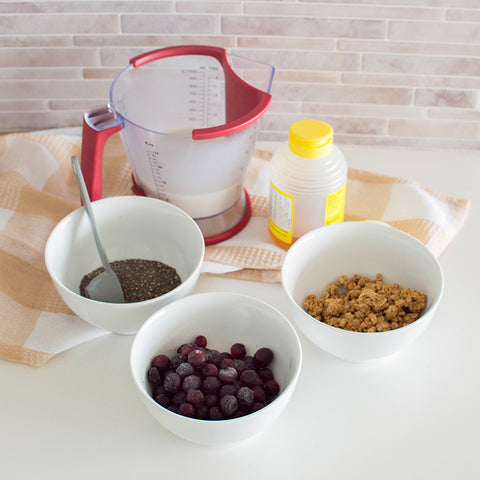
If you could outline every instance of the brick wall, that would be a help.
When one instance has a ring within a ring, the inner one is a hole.
[[[274,64],[276,71],[272,91],[274,101],[262,124],[261,140],[284,140],[290,123],[303,118],[318,118],[332,123],[338,143],[345,143],[474,149],[480,147],[480,0],[397,0],[263,1],[259,0],[189,1],[87,1],[0,1],[0,133],[80,125],[85,110],[106,102],[111,81],[132,56],[152,49],[170,45],[195,43],[222,46],[235,53]]]

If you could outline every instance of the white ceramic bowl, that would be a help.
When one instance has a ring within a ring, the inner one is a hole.
[[[209,292],[189,296],[172,303],[157,312],[141,327],[134,340],[131,351],[130,362],[132,375],[141,399],[154,418],[169,431],[180,437],[195,443],[207,445],[224,446],[245,440],[261,432],[279,416],[288,403],[295,388],[301,367],[302,359],[301,345],[296,331],[286,318],[275,308],[255,298],[241,294],[222,292]],[[232,344],[238,342],[244,343],[248,354],[253,355],[259,347],[270,347],[274,353],[274,359],[270,366],[281,389],[279,395],[269,404],[262,409],[239,418],[220,420],[203,420],[186,417],[172,412],[156,403],[151,397],[146,375],[152,359],[157,354],[173,355],[179,345],[192,341],[198,335],[205,335],[208,341],[207,348],[223,351],[229,351]]]
[[[425,329],[431,320],[442,296],[443,290],[443,274],[438,261],[426,246],[413,237],[399,230],[382,223],[366,222],[345,222],[322,227],[304,235],[288,250],[282,267],[281,282],[288,298],[290,317],[311,342],[325,351],[341,359],[353,362],[365,362],[388,356],[396,353],[418,337]],[[411,324],[391,331],[370,333],[349,331],[328,325],[307,314],[303,306],[306,296],[310,294],[321,295],[328,285],[342,275],[351,276],[356,273],[373,279],[377,273],[381,273],[385,283],[397,283],[406,288],[417,289],[427,294],[427,306],[421,317]]]
[[[46,244],[45,253],[46,266],[58,292],[66,304],[80,317],[93,325],[116,333],[127,334],[136,333],[145,320],[154,312],[168,303],[190,293],[193,289],[198,279],[205,252],[204,240],[201,231],[192,218],[176,206],[153,198],[137,196],[121,196],[106,198],[93,202],[92,206],[106,250],[110,262],[130,258],[138,258],[160,261],[175,268],[182,281],[179,286],[163,295],[153,299],[134,303],[111,303],[95,301],[79,295],[79,284],[84,275],[101,266],[100,260],[85,212],[82,206],[61,220],[51,233]]]

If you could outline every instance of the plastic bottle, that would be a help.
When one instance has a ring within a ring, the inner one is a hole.
[[[272,158],[270,166],[270,186],[269,233],[275,243],[286,250],[301,236],[309,231],[324,225],[343,221],[344,213],[347,172],[347,166],[343,154],[333,143],[333,128],[326,123],[315,120],[301,120],[291,125],[289,131],[289,140],[279,147]]]

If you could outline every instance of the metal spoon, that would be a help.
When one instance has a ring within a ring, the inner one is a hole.
[[[117,276],[110,266],[95,219],[91,205],[89,196],[77,157],[72,155],[71,160],[72,166],[81,196],[94,238],[103,267],[104,271],[91,280],[85,290],[88,297],[94,300],[113,303],[124,303],[124,297],[121,285]]]

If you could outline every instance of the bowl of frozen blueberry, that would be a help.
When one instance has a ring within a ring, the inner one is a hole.
[[[81,318],[93,325],[119,334],[134,334],[148,317],[163,306],[190,293],[195,286],[199,276],[205,250],[204,238],[196,222],[186,212],[171,204],[154,198],[139,196],[118,196],[101,199],[91,203],[111,267],[118,276],[123,292],[125,301],[121,303],[111,303],[88,298],[86,288],[91,280],[103,270],[101,262],[84,208],[80,207],[65,217],[55,226],[48,239],[45,250],[45,263],[51,278],[60,296],[70,309]]]
[[[302,362],[302,350],[298,335],[286,317],[272,306],[255,298],[241,294],[224,292],[208,292],[191,295],[175,301],[156,312],[142,325],[133,342],[130,355],[131,373],[141,400],[156,421],[173,434],[197,444],[216,446],[225,446],[244,441],[264,431],[285,409],[296,386]]]

